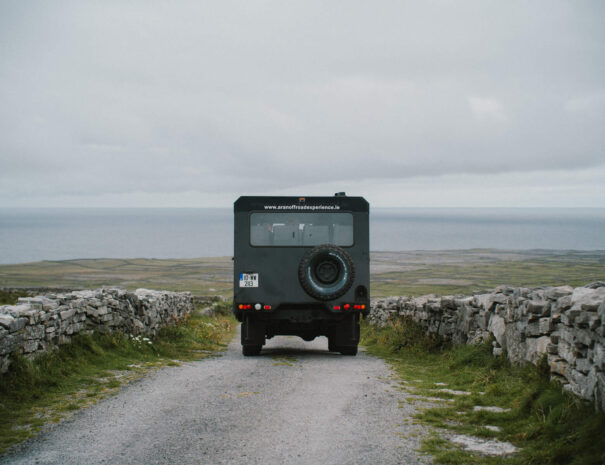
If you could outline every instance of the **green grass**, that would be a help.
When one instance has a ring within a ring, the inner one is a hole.
[[[588,465],[605,463],[605,413],[595,413],[594,407],[564,392],[559,384],[550,380],[545,362],[535,366],[513,366],[503,357],[492,357],[491,345],[451,347],[434,337],[427,337],[418,325],[409,321],[396,321],[382,330],[364,323],[362,330],[362,341],[370,353],[383,357],[389,361],[401,380],[401,389],[417,396],[450,399],[454,401],[421,410],[416,419],[436,432],[423,440],[422,450],[432,455],[437,464],[559,464]],[[522,449],[516,455],[507,457],[491,457],[476,455],[458,448],[444,438],[443,431],[447,431],[510,442]],[[494,406],[510,408],[510,412],[500,413],[473,410],[473,406]],[[470,395],[458,396],[438,391],[442,388],[471,392]],[[485,425],[498,426],[502,431],[496,432],[486,429]],[[434,383],[447,383],[440,387]]]
[[[27,297],[29,293],[19,291],[15,292],[11,292],[0,290],[0,305],[15,305],[19,297]]]
[[[233,333],[236,323],[233,317],[228,314],[229,304],[224,304],[223,311],[215,317],[202,316],[198,311],[177,325],[166,327],[152,340],[120,334],[77,335],[71,343],[31,361],[22,357],[14,358],[8,373],[0,377],[0,452],[38,433],[45,424],[59,421],[74,411],[91,405],[109,395],[114,395],[120,386],[141,376],[150,370],[167,365],[177,365],[184,360],[194,360],[209,356],[225,348]]]

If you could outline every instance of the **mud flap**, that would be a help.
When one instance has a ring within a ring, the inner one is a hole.
[[[337,327],[334,328],[333,341],[334,347],[348,347],[357,346],[359,342],[360,336],[359,314],[352,314],[339,323]]]
[[[250,315],[246,315],[242,324],[241,333],[241,345],[257,345],[261,346],[265,344],[265,322],[256,319]]]

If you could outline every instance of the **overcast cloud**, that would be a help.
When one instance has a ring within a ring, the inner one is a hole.
[[[601,1],[416,1],[299,1],[61,2],[0,1],[0,206],[229,206],[239,194],[329,195],[338,190],[365,196],[377,206],[605,206],[605,3]]]

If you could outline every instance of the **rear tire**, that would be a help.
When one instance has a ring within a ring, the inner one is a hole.
[[[339,350],[342,355],[355,356],[356,356],[358,351],[358,347],[356,346],[352,346],[348,347],[341,347],[340,350]]]
[[[256,356],[260,354],[262,347],[261,345],[243,345],[242,348],[242,352],[244,356]]]
[[[331,352],[337,352],[339,351],[334,342],[333,341],[333,337],[329,337],[328,340],[328,350]]]

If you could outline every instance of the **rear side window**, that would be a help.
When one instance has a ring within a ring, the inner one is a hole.
[[[278,247],[289,246],[314,246],[324,244],[332,244],[340,246],[352,246],[354,242],[353,231],[353,214],[344,212],[334,213],[306,213],[290,212],[264,213],[251,213],[250,218],[250,243],[254,246],[274,246]]]

